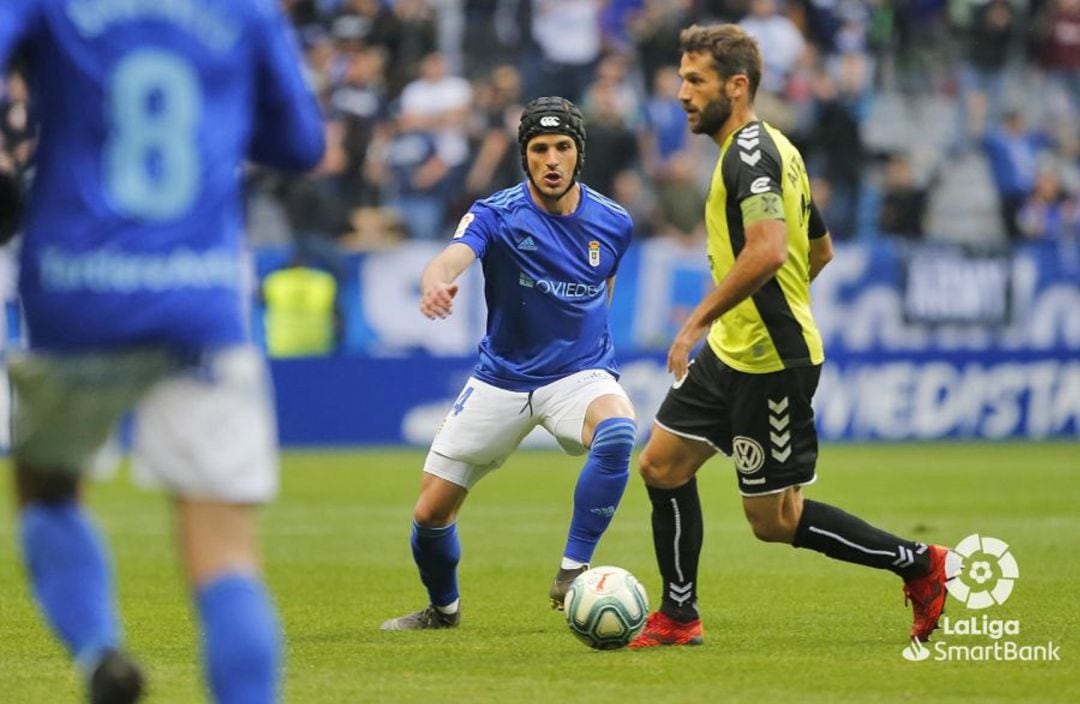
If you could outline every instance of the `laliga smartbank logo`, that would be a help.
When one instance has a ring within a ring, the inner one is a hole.
[[[974,534],[966,537],[950,552],[946,560],[946,574],[953,577],[945,583],[949,594],[963,603],[969,610],[980,610],[1005,603],[1011,594],[1015,581],[1019,576],[1018,564],[1004,541],[991,537],[984,537]]]
[[[939,661],[1060,661],[1060,647],[1049,641],[1033,644],[1020,642],[1021,624],[1019,619],[995,619],[989,613],[971,614],[941,616],[935,641],[929,646],[915,639],[901,652],[906,660],[917,662],[932,659]],[[1008,600],[1020,575],[1018,563],[1005,542],[997,538],[973,534],[962,539],[945,559],[946,587],[949,596],[960,602],[970,611],[980,611],[1003,604]]]

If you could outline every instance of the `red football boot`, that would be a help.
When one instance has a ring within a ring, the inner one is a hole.
[[[930,553],[930,567],[927,575],[907,581],[904,586],[905,604],[911,602],[914,618],[910,636],[923,642],[928,641],[932,632],[937,628],[939,619],[943,612],[947,595],[946,582],[949,577],[946,572],[946,558],[949,552],[948,548],[934,545],[929,545],[928,549]]]
[[[634,649],[658,646],[675,645],[700,645],[704,644],[703,629],[700,618],[687,622],[681,622],[673,619],[661,612],[657,611],[649,615],[644,630],[627,646]]]

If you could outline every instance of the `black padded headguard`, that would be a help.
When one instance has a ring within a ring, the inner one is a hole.
[[[519,125],[518,139],[523,171],[528,174],[526,151],[527,144],[534,137],[541,134],[563,134],[571,137],[575,142],[577,148],[578,156],[574,174],[575,179],[580,173],[585,159],[585,140],[586,136],[583,117],[579,108],[570,101],[561,97],[542,97],[529,102],[524,108]]]

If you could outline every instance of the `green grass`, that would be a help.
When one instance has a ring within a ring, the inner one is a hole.
[[[356,702],[788,702],[955,702],[1078,701],[1080,650],[1080,444],[826,446],[819,481],[808,495],[843,507],[894,533],[949,544],[975,531],[1008,541],[1022,573],[1009,602],[991,612],[994,617],[1021,619],[1020,642],[1060,644],[1061,663],[904,661],[900,655],[910,621],[896,577],[835,562],[813,553],[755,542],[743,519],[732,472],[725,460],[715,460],[699,475],[707,529],[699,582],[707,641],[704,648],[592,652],[573,639],[559,615],[547,609],[546,595],[564,540],[577,461],[554,453],[521,453],[478,486],[461,516],[463,626],[452,632],[380,633],[379,622],[425,604],[408,547],[409,521],[424,453],[414,451],[293,453],[284,460],[283,496],[262,518],[269,578],[288,634],[286,701],[301,704]],[[193,620],[175,565],[168,501],[116,481],[93,488],[90,499],[113,547],[129,646],[147,663],[152,682],[150,702],[204,702]],[[5,479],[0,498],[0,702],[81,702],[78,683],[60,647],[49,637],[27,598],[12,527],[10,488]],[[641,481],[635,478],[595,560],[623,566],[641,577],[655,602],[659,588],[650,535],[648,502]],[[964,614],[964,606],[951,602],[950,614]]]

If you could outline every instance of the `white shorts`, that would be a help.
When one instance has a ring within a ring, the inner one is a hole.
[[[109,447],[114,428],[127,411],[134,409],[135,431],[132,466],[135,478],[142,485],[160,486],[179,496],[243,503],[262,503],[275,497],[278,487],[277,442],[270,383],[262,355],[252,346],[237,346],[208,353],[199,360],[182,360],[170,352],[158,349],[70,354],[26,353],[11,357],[8,367],[15,399],[12,453],[25,467],[86,473]]]
[[[614,395],[629,399],[626,393],[611,374],[604,370],[586,370],[569,376],[530,392],[507,391],[471,377],[445,418],[435,437],[425,463],[424,471],[470,490],[487,473],[499,467],[538,424],[554,436],[564,451],[574,456],[585,452],[581,437],[588,405],[599,396]]]

